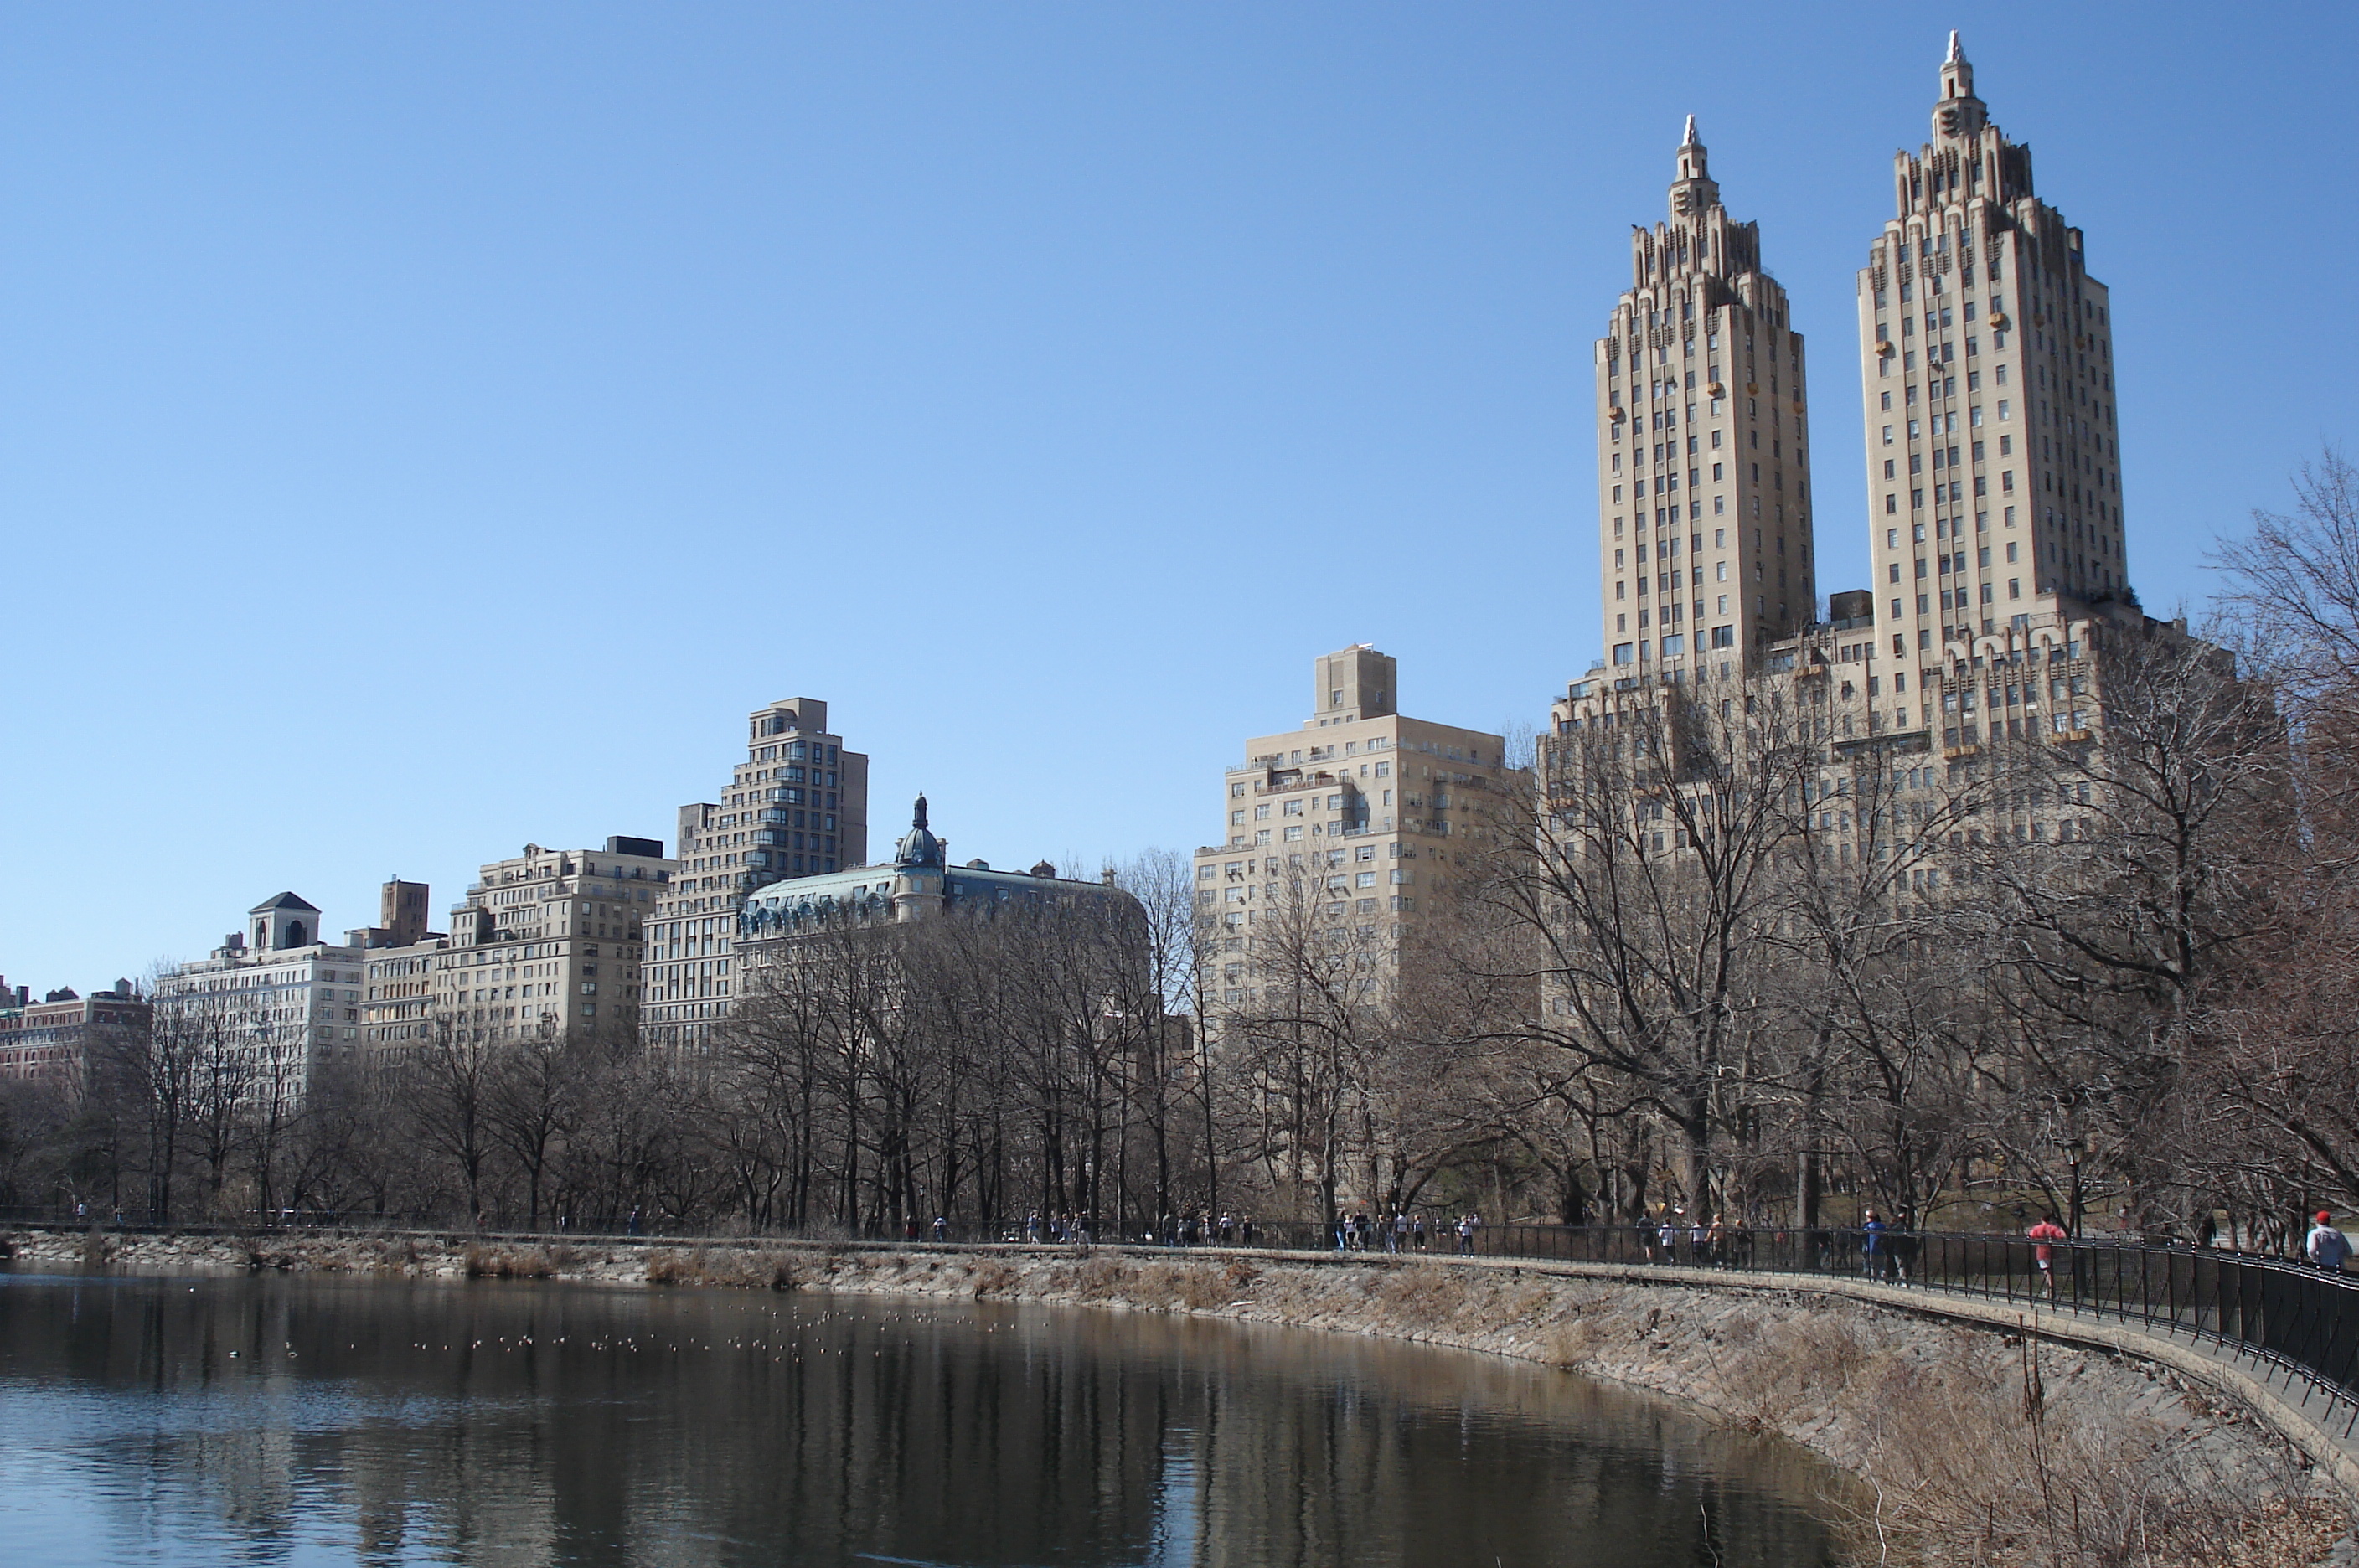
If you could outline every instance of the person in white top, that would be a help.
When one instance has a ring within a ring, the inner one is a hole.
[[[2315,1216],[2315,1224],[2306,1239],[2305,1253],[2312,1264],[2329,1271],[2340,1273],[2346,1259],[2352,1256],[2353,1248],[2348,1237],[2332,1225],[2331,1211],[2319,1211]]]

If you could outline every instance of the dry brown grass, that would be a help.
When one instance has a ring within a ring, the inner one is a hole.
[[[732,1249],[715,1253],[701,1247],[685,1253],[665,1247],[651,1252],[646,1266],[646,1279],[649,1284],[766,1289],[790,1291],[808,1280],[810,1273],[810,1261],[782,1251],[751,1253]]]
[[[2123,1409],[2055,1376],[2056,1352],[2034,1340],[1952,1332],[1928,1338],[1876,1333],[1822,1312],[1722,1335],[1717,1371],[1723,1410],[1759,1431],[1789,1427],[1803,1414],[1832,1420],[1848,1432],[1865,1490],[1860,1500],[1833,1499],[1844,1536],[1858,1561],[1932,1568],[2175,1568],[2202,1564],[2310,1568],[2350,1524],[2345,1510],[2316,1499],[2296,1458],[2266,1443],[2221,1442],[2210,1419],[2183,1404],[2168,1417]]]
[[[530,1279],[549,1279],[557,1273],[557,1262],[546,1250],[538,1248],[508,1249],[470,1246],[463,1254],[463,1269],[467,1278]]]
[[[1120,1261],[1098,1258],[1083,1264],[1073,1277],[1072,1290],[1080,1299],[1087,1301],[1105,1301],[1125,1293],[1125,1286],[1129,1282],[1132,1271]]]
[[[1214,1265],[1173,1266],[1166,1270],[1168,1296],[1171,1303],[1193,1311],[1211,1311],[1226,1305],[1235,1296],[1226,1270]]]

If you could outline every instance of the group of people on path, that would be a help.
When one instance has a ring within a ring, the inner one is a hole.
[[[1378,1215],[1373,1220],[1364,1211],[1338,1218],[1333,1231],[1336,1251],[1382,1251],[1392,1254],[1428,1250],[1432,1234],[1452,1238],[1456,1254],[1470,1255],[1475,1250],[1474,1240],[1484,1225],[1479,1214],[1469,1211],[1455,1221],[1437,1220],[1430,1228],[1425,1215],[1397,1213],[1389,1216]]]
[[[1636,1223],[1638,1249],[1649,1263],[1684,1264],[1690,1269],[1743,1269],[1753,1260],[1753,1233],[1740,1221],[1732,1221],[1724,1214],[1714,1214],[1708,1218],[1700,1213],[1683,1217],[1680,1209],[1664,1208],[1660,1213],[1643,1216]]]
[[[1027,1214],[1025,1225],[1025,1241],[1037,1245],[1047,1241],[1063,1245],[1091,1246],[1094,1239],[1094,1223],[1090,1216],[1082,1214],[1051,1212],[1046,1214],[1036,1209]]]
[[[1635,1221],[1636,1239],[1647,1263],[1743,1269],[1751,1259],[1753,1235],[1741,1224],[1731,1224],[1720,1214],[1683,1218],[1680,1210],[1667,1208]],[[1451,1241],[1454,1254],[1472,1255],[1484,1222],[1471,1211],[1450,1222],[1401,1213],[1374,1217],[1364,1211],[1338,1218],[1332,1233],[1336,1251],[1427,1252],[1437,1238]],[[1856,1231],[1861,1271],[1869,1279],[1905,1285],[1910,1282],[1921,1241],[1906,1209],[1887,1224],[1876,1208],[1867,1208]],[[1171,1247],[1256,1245],[1256,1224],[1251,1215],[1207,1213],[1164,1215],[1151,1242]],[[2333,1224],[2332,1211],[2320,1210],[2304,1242],[2302,1258],[2317,1268],[2340,1274],[2355,1251],[2347,1235]],[[1032,1211],[1025,1219],[1025,1241],[1088,1246],[1093,1242],[1093,1225],[1088,1215]],[[2055,1298],[2055,1248],[2072,1240],[2055,1213],[2045,1214],[2024,1233],[2047,1296]],[[1840,1269],[1836,1231],[1812,1231],[1821,1269]],[[937,1215],[929,1229],[937,1243],[948,1239],[948,1222]],[[638,1235],[640,1215],[633,1211],[629,1233]]]
[[[1149,1242],[1169,1247],[1187,1247],[1201,1245],[1253,1246],[1256,1228],[1252,1215],[1237,1215],[1224,1210],[1216,1216],[1209,1212],[1163,1215]]]

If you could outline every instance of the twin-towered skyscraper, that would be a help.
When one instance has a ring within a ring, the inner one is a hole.
[[[1859,654],[1914,665],[1975,658],[1975,639],[2127,597],[2107,290],[2085,273],[2082,235],[2033,193],[2030,154],[1992,125],[1953,33],[1928,144],[1895,158],[1896,210],[1857,278],[1874,585],[1872,608],[1848,593],[1832,618],[1875,626]],[[1730,677],[1817,618],[1804,342],[1791,328],[1784,289],[1763,269],[1759,226],[1729,216],[1690,117],[1664,222],[1632,233],[1632,278],[1596,350],[1601,564],[1607,662],[1614,677],[1664,676],[1678,681]]]

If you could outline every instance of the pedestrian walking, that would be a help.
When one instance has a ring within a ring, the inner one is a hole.
[[[2314,1225],[2306,1240],[2305,1252],[2311,1264],[2331,1272],[2340,1273],[2353,1251],[2351,1243],[2343,1231],[2332,1225],[2331,1211],[2321,1210],[2316,1214]]]
[[[1412,1222],[1412,1233],[1415,1247],[1420,1251],[1426,1250],[1428,1244],[1426,1219],[1421,1214],[1415,1217]]]
[[[1905,1208],[1896,1211],[1893,1230],[1887,1239],[1891,1274],[1896,1282],[1904,1286],[1909,1283],[1914,1264],[1921,1244],[1912,1212]]]
[[[2040,1221],[2029,1228],[2026,1235],[2034,1242],[2035,1265],[2043,1280],[2047,1297],[2052,1301],[2055,1295],[2055,1283],[2053,1269],[2054,1243],[2069,1240],[2068,1235],[2052,1213],[2044,1215]]]
[[[1869,1279],[1883,1279],[1888,1257],[1884,1246],[1887,1227],[1873,1208],[1865,1210],[1861,1228],[1864,1271]]]

